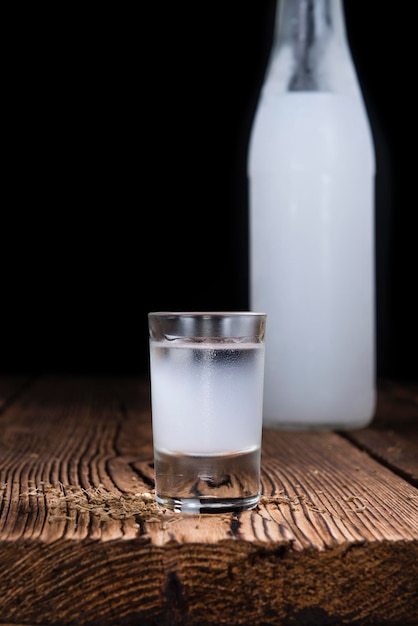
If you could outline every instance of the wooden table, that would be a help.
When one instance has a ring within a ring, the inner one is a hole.
[[[52,376],[30,380],[8,377],[0,379],[0,623],[18,625],[144,625],[159,624],[268,626],[273,625],[418,625],[418,385],[380,383],[377,414],[370,428],[348,433],[263,431],[262,477],[263,498],[257,509],[237,515],[183,515],[160,511],[154,502],[151,421],[148,381]]]

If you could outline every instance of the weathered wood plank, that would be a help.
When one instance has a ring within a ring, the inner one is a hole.
[[[412,382],[400,384],[388,381],[382,381],[379,386],[379,390],[376,415],[375,419],[369,428],[354,431],[347,433],[347,437],[367,451],[373,456],[404,477],[414,485],[418,487],[418,385]]]
[[[189,516],[160,512],[153,498],[152,443],[148,385],[127,380],[65,379],[57,378],[38,381],[0,415],[0,620],[13,623],[72,624],[237,624],[270,625],[291,624],[415,624],[411,615],[418,614],[418,490],[336,433],[285,433],[270,430],[264,433],[262,465],[263,500],[256,510],[239,515]]]
[[[129,522],[133,529],[121,529],[121,523],[112,519],[102,528],[99,516],[90,515],[88,504],[92,497],[87,491],[101,487],[116,500],[122,495],[118,482],[128,492],[146,489],[137,472],[131,469],[130,464],[144,455],[151,460],[152,448],[149,409],[145,414],[145,423],[140,422],[142,409],[138,398],[143,391],[139,385],[120,382],[74,379],[66,381],[57,377],[48,381],[40,381],[28,389],[27,394],[0,417],[0,484],[3,494],[3,504],[0,510],[0,535],[2,539],[14,540],[29,538],[50,542],[65,537],[80,539],[87,537],[95,539],[105,535],[113,539],[130,532],[136,533],[136,523],[132,516]],[[131,394],[135,396],[134,404],[139,407],[135,419],[128,419],[125,405]],[[77,487],[79,497],[84,496],[83,506],[72,509],[69,488]],[[117,448],[120,444],[126,453],[121,460]],[[134,444],[134,455],[130,456],[131,440]],[[125,430],[122,423],[129,421],[129,427]],[[74,519],[69,520],[75,509]]]
[[[12,400],[16,393],[23,389],[29,380],[27,377],[21,376],[4,375],[0,377],[0,413],[6,404]]]
[[[29,390],[22,402],[17,401],[1,419],[3,430],[2,442],[10,456],[3,463],[1,482],[6,503],[0,516],[0,532],[9,540],[36,538],[49,542],[62,538],[118,538],[124,535],[135,536],[138,531],[134,517],[126,512],[124,530],[118,518],[122,513],[116,505],[123,496],[125,507],[134,507],[136,495],[151,492],[153,485],[151,425],[147,389],[140,389],[135,383],[74,380],[70,381],[41,382]],[[381,539],[394,540],[417,537],[416,504],[412,487],[334,433],[290,433],[267,430],[264,435],[262,471],[264,497],[260,508],[249,515],[247,527],[235,520],[232,527],[245,539],[251,541],[292,541],[294,550],[309,547],[324,548],[335,543]],[[229,538],[231,516],[206,516],[197,526],[194,517],[167,514],[164,519],[170,530],[144,518],[145,528],[157,545],[162,545],[173,538],[180,541],[217,541]],[[139,506],[147,504],[152,520],[158,514],[151,505],[139,498]],[[260,515],[261,508],[269,513]]]
[[[151,548],[145,540],[103,542],[87,540],[78,545],[73,541],[57,542],[45,545],[38,542],[16,546],[8,542],[2,550],[2,569],[4,560],[12,572],[0,605],[4,619],[12,622],[51,624],[93,624],[97,625],[134,624],[253,625],[305,624],[315,626],[319,624],[371,624],[409,626],[416,625],[417,600],[416,596],[417,550],[407,542],[376,542],[365,546],[355,544],[323,551],[308,550],[302,555],[273,544],[262,547],[247,542],[231,540],[215,544],[170,544],[162,548]],[[407,578],[403,571],[406,566],[410,574]]]

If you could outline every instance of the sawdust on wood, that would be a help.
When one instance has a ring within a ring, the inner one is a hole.
[[[49,523],[70,520],[76,523],[77,514],[85,512],[98,517],[101,521],[135,519],[138,523],[151,522],[159,522],[163,531],[170,524],[181,519],[178,514],[163,509],[157,504],[154,491],[150,492],[140,492],[130,491],[119,494],[108,490],[102,483],[97,487],[86,489],[79,486],[65,485],[60,482],[58,487],[41,481],[41,487],[30,487],[23,495],[45,499]],[[261,508],[270,505],[278,507],[285,505],[295,512],[302,506],[313,512],[335,516],[335,513],[313,502],[303,494],[286,495],[283,490],[277,494],[271,496],[261,495],[256,511],[260,512]],[[353,495],[342,498],[345,503],[353,503],[354,507],[345,511],[352,513],[360,513],[366,511],[370,505],[368,501],[358,495]],[[4,489],[8,484],[4,483],[0,488]],[[417,496],[408,495],[408,500]]]
[[[25,495],[41,498],[46,498],[48,514],[48,521],[51,522],[74,519],[74,514],[78,512],[86,512],[99,517],[100,521],[115,520],[124,520],[133,517],[142,522],[161,522],[166,512],[158,506],[153,493],[147,492],[138,493],[132,492],[117,494],[108,490],[101,484],[94,488],[86,489],[76,486],[60,484],[58,488],[44,482],[41,488],[35,487],[29,489]]]

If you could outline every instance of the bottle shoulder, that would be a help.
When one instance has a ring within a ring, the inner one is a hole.
[[[261,99],[255,115],[249,146],[249,168],[257,169],[262,162],[264,167],[274,167],[274,162],[278,160],[284,163],[312,163],[316,166],[327,163],[327,167],[332,167],[334,162],[342,158],[360,159],[369,169],[375,169],[375,160],[373,140],[366,110],[362,101],[356,98],[329,93],[315,92],[289,92],[273,97],[268,96]],[[316,156],[319,152],[323,158],[320,162]]]
[[[327,47],[327,51],[316,62],[314,68],[310,68],[310,73],[315,74],[315,86],[310,90],[321,93],[331,93],[362,99],[362,94],[355,66],[350,52],[347,46],[337,42],[330,42]],[[290,46],[284,43],[279,45],[276,49],[272,50],[263,85],[263,92],[274,94],[284,94],[288,92],[292,93],[301,90],[293,88],[295,74],[297,74],[297,62]]]

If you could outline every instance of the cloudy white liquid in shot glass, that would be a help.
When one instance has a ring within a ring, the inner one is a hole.
[[[203,338],[197,341],[184,336],[169,340],[150,337],[151,390],[155,472],[157,501],[168,508],[185,512],[205,512],[250,509],[257,505],[260,493],[260,454],[262,430],[262,412],[264,365],[264,341],[254,341],[241,337],[225,337],[214,340]]]

